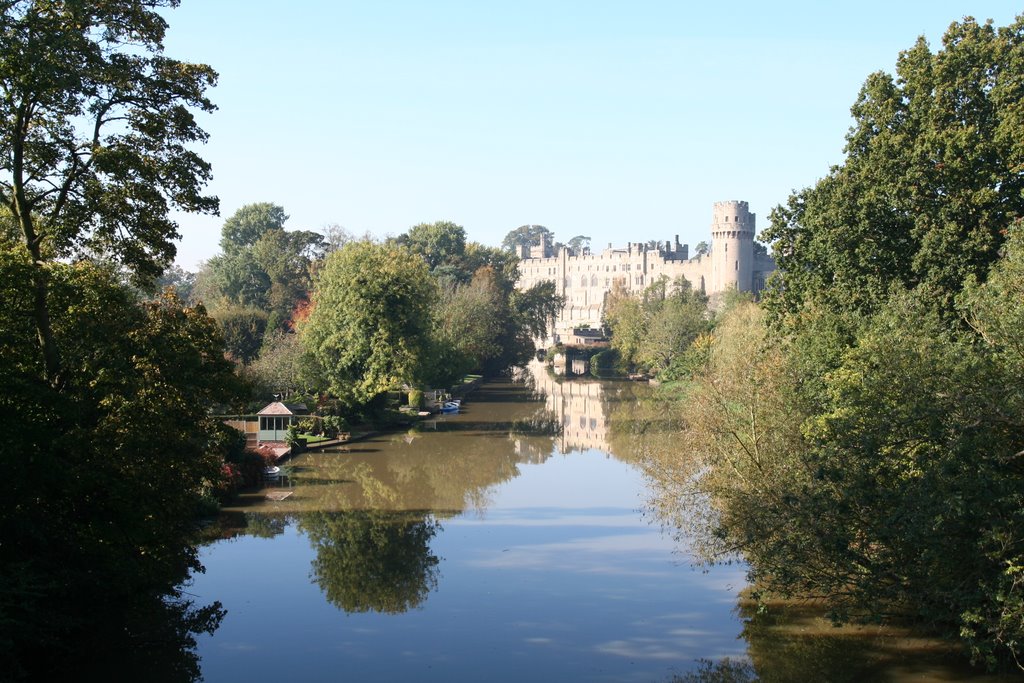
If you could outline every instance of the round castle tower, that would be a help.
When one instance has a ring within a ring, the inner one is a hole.
[[[721,292],[733,288],[749,292],[752,288],[753,254],[753,242],[755,234],[755,214],[749,212],[748,203],[744,201],[724,201],[715,203],[712,223],[711,280],[710,292]]]

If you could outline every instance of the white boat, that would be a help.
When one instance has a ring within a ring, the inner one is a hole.
[[[276,466],[269,466],[264,468],[263,473],[265,478],[275,478],[279,476],[281,471],[280,467]]]

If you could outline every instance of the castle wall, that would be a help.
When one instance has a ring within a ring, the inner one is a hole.
[[[569,335],[574,327],[598,327],[602,326],[605,300],[617,283],[631,293],[639,293],[663,276],[671,282],[682,276],[695,289],[712,296],[734,288],[744,291],[760,292],[768,274],[775,269],[775,261],[769,256],[755,254],[753,250],[755,215],[749,212],[747,202],[731,201],[715,203],[712,224],[712,245],[710,254],[688,258],[688,246],[679,244],[678,237],[671,241],[648,243],[628,243],[625,248],[608,248],[599,253],[587,252],[572,256],[564,246],[556,253],[546,244],[532,248],[531,257],[520,259],[517,287],[523,290],[545,281],[554,281],[557,293],[565,298],[565,306],[554,327],[554,342]]]

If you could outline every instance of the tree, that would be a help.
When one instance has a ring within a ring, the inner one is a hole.
[[[1024,19],[1000,30],[968,20],[951,25],[943,39],[943,49],[933,53],[923,38],[898,58],[895,77],[879,72],[868,77],[851,111],[856,122],[847,136],[846,159],[815,186],[793,194],[786,205],[775,209],[764,237],[770,240],[780,268],[768,300],[775,316],[787,315],[816,300],[830,309],[871,312],[886,300],[891,286],[919,287],[946,316],[955,315],[954,298],[970,276],[981,281],[999,253],[1008,226],[1024,212],[1024,176],[1019,169],[1024,156],[1024,118],[1018,106],[1024,94],[1020,63],[1024,52]]]
[[[694,291],[686,280],[681,279],[664,294],[664,299],[658,304],[645,333],[641,338],[636,358],[637,362],[655,373],[660,373],[668,369],[674,361],[685,354],[694,340],[709,329],[707,317],[707,298],[699,292]]]
[[[701,256],[706,255],[710,253],[710,245],[705,241],[701,241],[696,244],[694,252],[696,256]]]
[[[553,233],[545,227],[540,225],[524,225],[508,232],[503,239],[501,245],[502,250],[515,253],[520,245],[537,246],[541,243],[542,237],[546,236],[550,244],[553,242]]]
[[[466,234],[464,228],[449,221],[441,221],[433,223],[422,223],[414,226],[396,239],[397,243],[408,248],[413,252],[423,257],[431,271],[445,265],[457,268],[461,267],[466,245]]]
[[[315,376],[312,363],[297,334],[278,330],[272,330],[264,336],[258,357],[248,367],[247,375],[264,395],[280,394],[286,397],[296,392],[301,392],[315,385]]]
[[[481,268],[487,267],[491,269],[495,277],[495,283],[506,295],[510,295],[514,288],[519,275],[518,270],[519,259],[514,254],[498,248],[485,246],[475,242],[469,242],[466,246],[464,257],[464,268],[467,273],[474,274]]]
[[[187,271],[176,265],[169,266],[156,282],[157,291],[169,287],[174,290],[179,299],[187,303],[192,301],[192,295],[196,281],[196,273]]]
[[[431,310],[437,293],[424,261],[401,247],[362,241],[349,243],[328,257],[319,273],[313,297],[314,308],[301,330],[304,344],[321,367],[333,393],[351,405],[368,402],[381,393],[405,383],[416,384],[423,374],[428,360],[430,331],[432,327]]]
[[[4,443],[10,462],[20,462],[5,475],[5,503],[0,516],[0,609],[0,678],[12,676],[10,666],[19,666],[48,680],[100,661],[109,666],[112,648],[150,647],[149,637],[186,636],[215,627],[219,611],[194,610],[178,587],[199,564],[193,541],[197,501],[219,478],[222,459],[218,423],[208,412],[211,405],[230,401],[235,383],[216,325],[200,308],[184,308],[172,293],[141,305],[112,269],[85,262],[49,266],[49,307],[54,335],[63,340],[64,375],[60,388],[43,381],[43,362],[34,345],[33,295],[21,286],[35,266],[25,249],[0,250],[0,355],[5,361],[0,366],[0,408],[13,426]]]
[[[286,231],[282,227],[287,218],[282,207],[268,203],[256,203],[244,206],[225,222],[222,232],[223,253],[210,259],[199,274],[196,289],[200,298],[209,305],[213,314],[222,324],[231,351],[235,357],[247,363],[253,359],[262,342],[264,330],[290,330],[294,310],[308,301],[314,267],[323,257],[328,245],[323,236],[313,231]],[[258,317],[263,321],[254,338],[245,340],[237,334],[238,312],[245,309],[249,318]]]
[[[464,285],[452,282],[441,283],[434,328],[435,342],[432,384],[439,386],[448,386],[470,371],[483,368],[486,363],[500,354],[502,350],[501,335],[504,329],[504,313],[508,310],[507,298],[497,285],[493,269],[481,268],[475,274],[471,283]]]
[[[688,281],[681,277],[672,284],[663,276],[652,282],[639,297],[632,294],[620,283],[616,282],[608,298],[605,309],[605,322],[611,330],[611,344],[627,367],[641,367],[659,374],[688,353],[692,342],[709,328],[707,316],[707,297],[693,290]]]
[[[568,240],[567,247],[575,254],[580,256],[585,248],[589,248],[591,240],[590,236],[578,235]]]
[[[607,297],[604,314],[604,322],[611,331],[611,346],[618,354],[623,364],[628,368],[635,365],[646,329],[649,322],[640,299],[631,295],[626,286],[616,279]]]
[[[210,67],[177,61],[162,55],[162,41],[167,25],[157,9],[177,6],[177,0],[96,0],[92,2],[5,2],[0,27],[5,37],[0,50],[0,116],[7,123],[0,130],[0,203],[9,211],[34,265],[29,277],[34,301],[32,313],[47,380],[59,386],[61,373],[60,346],[50,319],[48,262],[87,253],[99,253],[122,264],[142,282],[157,277],[174,256],[177,227],[167,214],[171,207],[187,211],[216,212],[218,200],[200,193],[211,169],[189,146],[207,139],[190,109],[214,110],[204,91],[215,83],[216,74]]]
[[[346,244],[356,239],[345,227],[335,223],[327,225],[323,229],[325,255],[339,249]]]
[[[312,272],[315,264],[323,258],[326,244],[322,235],[311,231],[285,231],[281,229],[274,229],[263,234],[252,247],[253,257],[267,277],[270,283],[267,299],[269,314],[268,329],[279,329],[290,325],[292,313],[297,304],[307,300],[312,286]]]
[[[270,278],[257,260],[251,249],[242,249],[230,254],[221,254],[213,257],[206,262],[197,277],[199,281],[197,288],[203,302],[215,312],[226,304],[254,307],[265,310],[269,307]]]
[[[231,359],[248,365],[257,357],[264,342],[264,336],[268,327],[268,316],[265,311],[253,306],[228,305],[217,310],[217,321],[221,330],[225,350]]]
[[[241,207],[230,217],[226,220],[222,228],[222,237],[220,245],[225,254],[229,254],[244,248],[253,246],[265,233],[275,230],[284,230],[284,224],[288,219],[283,207],[269,202],[259,202],[245,205]]]

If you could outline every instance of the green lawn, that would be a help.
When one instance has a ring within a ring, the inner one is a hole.
[[[307,445],[322,442],[328,440],[327,437],[315,435],[305,434],[300,434],[299,438],[306,441]]]

